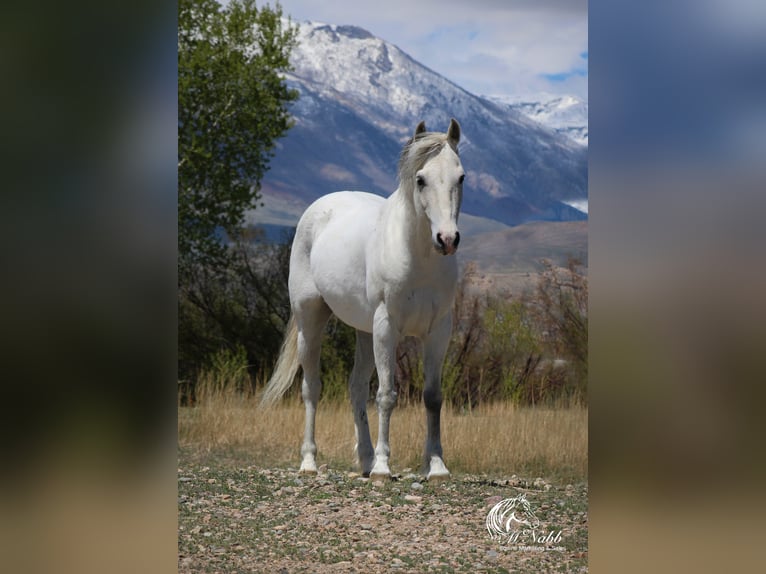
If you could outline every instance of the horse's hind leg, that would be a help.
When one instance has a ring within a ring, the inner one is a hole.
[[[321,340],[325,326],[332,313],[322,298],[317,298],[301,302],[296,309],[296,320],[298,324],[298,357],[303,370],[302,395],[305,407],[305,423],[304,438],[301,450],[302,458],[300,473],[317,473],[316,461],[315,424],[316,410],[321,390],[320,367],[320,360]]]
[[[369,477],[374,461],[374,452],[371,439],[367,414],[367,403],[369,396],[369,390],[370,378],[375,365],[374,358],[372,334],[356,330],[356,337],[355,361],[349,381],[349,394],[351,399],[356,431],[356,444],[355,448],[362,474]]]

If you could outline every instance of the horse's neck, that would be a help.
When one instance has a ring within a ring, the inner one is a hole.
[[[385,253],[385,257],[395,257],[405,261],[412,262],[416,261],[422,265],[426,264],[430,261],[436,261],[436,254],[431,243],[431,235],[429,222],[425,217],[419,216],[414,206],[412,192],[408,193],[400,187],[390,196],[385,208],[387,212],[383,222],[384,227],[381,231],[380,241]]]

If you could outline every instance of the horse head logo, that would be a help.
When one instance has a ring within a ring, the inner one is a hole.
[[[536,529],[539,525],[539,521],[533,511],[530,503],[526,498],[526,493],[523,493],[513,498],[505,499],[496,504],[490,511],[487,516],[486,523],[487,530],[492,538],[502,538],[510,535],[515,531],[522,527]]]

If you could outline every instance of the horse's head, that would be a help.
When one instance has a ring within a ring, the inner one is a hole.
[[[400,177],[404,186],[411,190],[416,211],[427,218],[430,225],[431,237],[435,250],[447,256],[456,252],[460,239],[457,223],[462,199],[462,190],[465,174],[458,155],[458,145],[460,137],[460,127],[456,120],[452,119],[446,134],[427,132],[424,121],[418,124],[413,137],[403,151],[400,163]]]

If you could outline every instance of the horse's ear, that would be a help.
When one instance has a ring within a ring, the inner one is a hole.
[[[417,137],[417,136],[426,132],[426,126],[425,121],[420,121],[422,122],[419,122],[415,130],[414,134],[413,139]]]
[[[456,148],[458,144],[460,139],[461,131],[460,127],[457,121],[452,117],[447,133],[448,139],[452,145]]]

